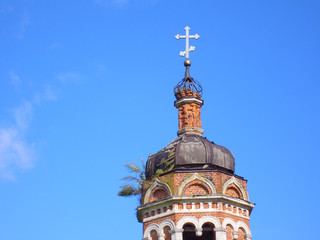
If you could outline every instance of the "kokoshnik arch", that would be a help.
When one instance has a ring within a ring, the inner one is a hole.
[[[180,81],[174,89],[176,100],[173,105],[179,110],[178,118],[179,124],[178,137],[158,152],[149,156],[145,169],[146,179],[143,184],[142,203],[138,208],[138,220],[143,223],[143,240],[248,240],[252,238],[249,225],[250,214],[254,206],[249,200],[247,189],[247,180],[235,174],[235,162],[233,154],[226,148],[215,143],[202,136],[203,132],[201,124],[202,88],[200,84],[191,77],[189,71],[191,64],[189,57],[189,52],[195,50],[194,46],[189,46],[189,39],[199,39],[199,34],[189,35],[190,27],[185,27],[186,35],[176,35],[176,39],[186,39],[186,51],[179,52],[181,56],[186,56],[184,63],[186,69],[184,78]]]

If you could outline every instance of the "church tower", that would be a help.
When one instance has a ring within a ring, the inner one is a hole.
[[[249,201],[247,190],[247,180],[235,174],[235,162],[233,154],[226,148],[215,143],[202,136],[203,132],[201,124],[202,86],[190,76],[190,68],[189,51],[195,50],[193,46],[189,46],[189,38],[199,39],[199,35],[189,35],[190,27],[185,27],[186,35],[176,35],[177,39],[186,39],[186,50],[179,54],[186,57],[184,64],[186,69],[184,78],[180,81],[174,89],[175,100],[174,104],[179,113],[178,118],[179,124],[178,137],[158,152],[149,156],[145,169],[146,179],[143,185],[142,198],[142,205],[138,207],[138,220],[143,223],[143,240],[248,240],[252,239],[249,224],[250,213],[255,205]]]

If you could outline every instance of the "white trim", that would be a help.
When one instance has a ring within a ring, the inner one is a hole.
[[[160,187],[164,188],[167,192],[169,196],[172,196],[172,193],[170,188],[166,183],[160,182],[157,178],[151,186],[150,186],[146,192],[144,199],[144,204],[148,203],[151,196],[151,194],[156,187]]]
[[[214,184],[209,180],[200,176],[199,175],[198,173],[194,173],[192,176],[184,180],[180,186],[179,185],[178,192],[178,196],[181,196],[183,192],[185,187],[191,182],[195,180],[198,180],[203,182],[208,185],[213,195],[214,193],[215,195],[216,191]]]
[[[251,236],[251,232],[248,226],[242,221],[238,221],[236,224],[236,226],[235,230],[237,231],[240,229],[238,228],[243,228],[245,230],[245,234],[248,236]]]
[[[175,103],[175,107],[177,107],[177,108],[183,104],[186,103],[196,103],[200,105],[201,106],[203,105],[203,101],[198,99],[194,97],[182,97],[182,98],[176,101],[175,101],[174,105]]]
[[[165,219],[167,220],[162,221],[159,227],[160,231],[160,235],[163,235],[164,237],[164,231],[163,231],[165,226],[169,226],[171,229],[171,231],[174,231],[175,230],[175,226],[173,221],[169,219]]]
[[[205,216],[199,219],[199,226],[201,227],[204,225],[202,224],[208,223],[208,222],[213,224],[215,227],[216,228],[221,228],[221,225],[218,219],[212,216]]]
[[[177,222],[176,227],[178,229],[183,229],[183,226],[187,223],[191,223],[196,227],[194,228],[199,228],[199,223],[197,218],[196,217],[186,216],[182,218]]]
[[[242,186],[233,175],[231,178],[224,183],[222,190],[222,194],[225,195],[229,185],[231,184],[235,184],[238,188],[240,191],[242,195],[243,199],[249,201],[248,197],[245,190]]]
[[[217,195],[210,196],[206,195],[193,197],[194,196],[173,196],[169,198],[161,200],[158,202],[154,202],[139,206],[137,210],[142,210],[152,208],[160,205],[163,206],[166,204],[172,203],[176,203],[176,201],[185,201],[189,200],[197,202],[203,201],[207,201],[218,202],[219,200],[225,202],[225,201],[229,202],[233,204],[239,204],[237,205],[248,207],[245,209],[253,209],[254,205],[254,204],[244,200],[227,196],[226,195],[216,194]]]
[[[236,230],[236,222],[232,219],[227,217],[227,218],[224,219],[222,225],[223,228],[226,228],[228,224],[232,226],[233,230]]]
[[[153,230],[155,230],[159,236],[159,226],[156,224],[150,224],[146,229],[143,236],[145,240],[146,239],[150,237],[150,232]]]

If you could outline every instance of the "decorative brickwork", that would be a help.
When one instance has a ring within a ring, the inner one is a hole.
[[[183,105],[182,105],[178,108],[179,112],[179,129],[182,129],[186,127],[196,127],[201,128],[201,114],[200,105],[195,103],[187,103]]]
[[[200,128],[202,127],[201,120],[201,112],[200,108],[202,107],[203,103],[201,99],[201,95],[197,92],[196,91],[192,91],[189,89],[185,90],[183,89],[178,92],[175,95],[177,99],[175,103],[176,108],[179,110],[178,118],[179,128],[178,135],[180,135],[186,133],[195,133],[203,135],[202,134],[203,130]]]
[[[141,220],[144,224],[145,240],[149,240],[156,239],[155,233],[150,231],[153,229],[158,231],[159,240],[170,240],[170,238],[178,240],[182,240],[182,234],[179,229],[180,225],[186,223],[192,223],[197,231],[201,231],[201,226],[206,223],[214,225],[216,240],[220,240],[224,234],[226,240],[232,240],[238,236],[246,240],[250,239],[249,218],[253,205],[247,202],[242,196],[240,189],[246,189],[246,180],[224,172],[207,170],[195,173],[193,172],[175,172],[164,174],[156,179],[150,180],[145,182],[143,193],[150,192],[150,198],[149,205],[138,210],[142,215]],[[163,224],[167,221],[171,221],[171,225]],[[172,193],[169,196],[168,192]],[[175,235],[176,238],[171,237]]]
[[[160,200],[165,198],[168,197],[168,194],[166,190],[162,188],[158,188],[154,190],[150,199],[149,202],[152,202]]]
[[[254,204],[250,203],[247,192],[247,181],[241,177],[234,174],[234,157],[228,149],[215,144],[200,136],[203,132],[201,121],[201,108],[203,104],[202,95],[202,87],[189,75],[189,69],[191,62],[187,59],[185,63],[186,69],[185,77],[174,89],[176,99],[175,106],[179,110],[178,119],[179,126],[178,135],[186,134],[171,142],[168,146],[157,153],[149,156],[146,169],[146,179],[143,184],[142,193],[142,205],[138,207],[138,220],[143,223],[143,240],[251,240],[249,221]],[[170,164],[170,168],[165,167]]]
[[[233,236],[233,230],[231,226],[229,225],[228,224],[226,228],[227,232],[226,230],[227,236],[227,240],[233,240],[234,239]]]
[[[184,195],[207,195],[208,193],[208,189],[204,186],[200,184],[194,184],[192,185],[191,185],[185,190]]]
[[[230,184],[232,185],[229,185],[227,189],[225,194],[228,196],[236,198],[242,198],[241,194],[238,188],[234,184]]]
[[[156,231],[157,230],[153,230],[150,232],[151,240],[158,240],[158,235]]]
[[[222,194],[227,195],[222,191],[227,191],[228,187],[236,187],[240,193],[239,198],[246,200],[250,200],[243,197],[238,187],[240,186],[243,190],[247,188],[246,185],[247,181],[240,177],[235,177],[227,173],[216,171],[211,171],[209,170],[196,173],[190,172],[177,173],[175,172],[160,176],[157,179],[158,182],[162,184],[161,186],[165,186],[168,188],[167,192],[170,191],[173,195],[183,195],[183,192],[190,186],[194,184],[199,184],[203,186],[208,192],[208,194]],[[146,193],[150,187],[156,180],[150,180],[152,181],[146,181],[143,191],[143,198]],[[155,187],[152,192],[157,189],[162,187]],[[203,192],[203,188],[198,190]],[[202,195],[200,194],[193,194],[196,195]],[[179,190],[182,192],[179,194]],[[234,184],[236,181],[237,185]],[[213,191],[210,189],[213,188]],[[183,187],[183,189],[180,188]]]
[[[245,231],[241,228],[238,230],[238,240],[246,240],[246,235]]]
[[[171,236],[171,228],[169,226],[165,226],[163,232],[164,230],[165,240],[171,240],[172,239]]]

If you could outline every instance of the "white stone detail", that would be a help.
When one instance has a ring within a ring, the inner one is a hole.
[[[180,186],[179,185],[178,192],[178,196],[181,196],[185,187],[191,182],[195,180],[198,180],[203,182],[207,185],[208,185],[211,190],[212,194],[215,194],[216,192],[216,190],[214,184],[209,180],[200,176],[199,175],[198,173],[194,173],[192,176],[184,180]]]
[[[195,227],[196,228],[200,228],[198,219],[194,217],[188,216],[182,218],[177,222],[176,227],[178,229],[183,229],[183,226],[187,223],[192,223]]]
[[[222,228],[215,228],[214,230],[216,234],[216,240],[227,240],[226,229]]]
[[[212,223],[215,227],[216,228],[221,228],[221,225],[218,219],[212,216],[205,216],[200,219],[199,220],[199,226],[201,226],[202,228],[203,224],[208,223]]]
[[[226,225],[231,225],[234,230],[236,229],[236,224],[234,220],[230,218],[225,218],[222,223],[222,227],[225,228],[228,226]]]
[[[150,224],[146,229],[143,236],[144,238],[142,239],[151,239],[150,232],[153,230],[155,230],[157,233],[159,237],[159,226],[156,224]]]
[[[247,238],[250,237],[251,239],[251,232],[249,227],[242,221],[239,221],[236,223],[235,230],[237,230],[238,232],[239,228],[243,228],[246,234]]]
[[[241,193],[244,199],[245,200],[249,201],[248,197],[245,190],[242,186],[233,175],[229,180],[224,183],[222,190],[222,194],[225,195],[226,193],[226,191],[229,185],[234,184],[237,186]]]
[[[169,196],[172,196],[172,193],[170,188],[166,183],[160,182],[157,178],[151,186],[150,186],[146,192],[144,199],[144,204],[148,203],[151,196],[153,190],[157,187],[163,187],[168,192]]]
[[[175,231],[175,227],[174,222],[168,219],[163,221],[162,221],[159,227],[160,231],[160,235],[161,237],[165,237],[164,230],[164,229],[166,226],[170,227],[172,233]],[[175,234],[172,234],[171,233],[172,240],[174,240],[174,239],[173,235]]]

